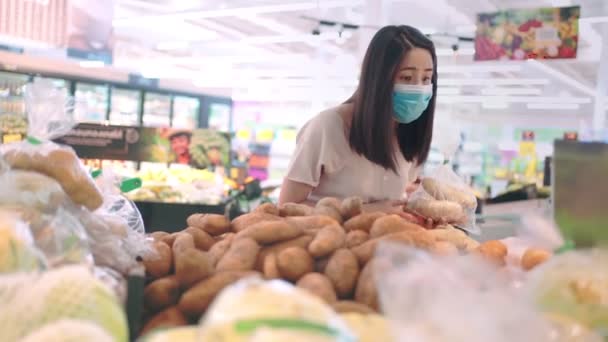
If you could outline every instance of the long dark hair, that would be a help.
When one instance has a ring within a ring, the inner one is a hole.
[[[391,132],[396,132],[400,150],[406,160],[410,162],[414,161],[419,165],[424,163],[428,157],[432,138],[437,86],[437,60],[434,43],[418,30],[409,26],[386,26],[377,32],[371,41],[364,58],[358,87],[353,96],[346,103],[354,103],[354,113],[349,136],[349,142],[352,149],[372,162],[387,169],[399,173],[397,167],[396,150]],[[427,108],[419,119],[409,124],[398,124],[392,119],[393,111],[392,96],[395,77],[405,55],[414,48],[421,48],[429,51],[433,60],[433,73],[432,77],[433,95]]]

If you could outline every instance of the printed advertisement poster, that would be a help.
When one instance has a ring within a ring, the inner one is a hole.
[[[230,139],[229,134],[207,129],[187,130],[163,128],[113,126],[92,124],[80,124],[67,135],[56,140],[56,142],[72,146],[80,158],[89,159],[123,160],[164,163],[173,163],[189,165],[195,168],[203,169],[212,167],[229,165],[230,149]]]
[[[580,15],[580,5],[570,7],[508,10],[491,13],[478,14],[477,21],[477,30],[475,40],[475,60],[479,61],[492,60],[556,59],[567,58],[576,58],[578,45],[578,27]]]

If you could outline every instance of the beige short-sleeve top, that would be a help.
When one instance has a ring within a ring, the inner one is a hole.
[[[404,198],[407,184],[415,180],[418,174],[418,169],[414,164],[405,160],[400,152],[397,157],[399,174],[375,164],[351,150],[346,134],[345,122],[336,107],[322,112],[305,124],[298,134],[295,151],[291,159],[286,178],[292,181],[309,185],[314,188],[308,199],[316,201],[324,197],[332,197],[343,198],[353,196],[357,196],[368,202],[387,200],[398,200]]]

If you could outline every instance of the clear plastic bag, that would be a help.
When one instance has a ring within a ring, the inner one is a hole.
[[[39,270],[45,268],[47,264],[47,260],[38,249],[35,244],[28,224],[21,220],[21,218],[15,213],[0,210],[0,274],[5,273]]]
[[[422,180],[421,184],[415,192],[410,195],[407,204],[407,209],[415,214],[431,220],[435,223],[444,224],[446,223],[458,226],[472,233],[478,234],[480,231],[475,222],[476,218],[475,212],[477,207],[477,200],[473,192],[451,168],[448,164],[440,166]]]
[[[258,341],[262,342],[277,341],[316,341],[321,342],[344,341],[355,341],[355,337],[346,324],[332,309],[319,298],[295,287],[289,283],[279,280],[265,281],[259,278],[255,277],[242,280],[230,286],[221,292],[201,321],[199,335],[200,341]]]
[[[35,171],[55,179],[75,204],[93,210],[101,206],[102,202],[101,194],[75,153],[71,148],[54,144],[52,140],[69,132],[75,124],[71,114],[72,100],[67,96],[66,92],[55,88],[49,80],[37,79],[32,83],[27,85],[25,93],[25,101],[28,120],[28,136],[26,140],[0,146],[0,150],[6,163],[13,169]]]
[[[501,341],[548,341],[551,331],[547,321],[519,292],[502,272],[476,255],[457,257],[447,257],[433,256],[421,251],[389,243],[382,243],[378,249],[376,268],[374,272],[381,306],[398,341],[416,342],[421,341],[466,341],[470,342]]]
[[[63,319],[77,319],[93,323],[102,329],[111,336],[113,341],[122,342],[128,341],[128,331],[127,322],[124,311],[114,295],[105,285],[95,278],[88,267],[77,265],[72,265],[50,270],[40,273],[24,273],[4,275],[0,275],[0,329],[3,341],[10,342],[19,340],[48,324]]]

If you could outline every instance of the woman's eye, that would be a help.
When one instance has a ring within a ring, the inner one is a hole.
[[[423,80],[424,84],[427,84],[431,82],[431,78],[429,77],[425,77]]]
[[[412,80],[412,77],[410,76],[401,76],[400,79],[401,81],[405,81],[407,82]]]

